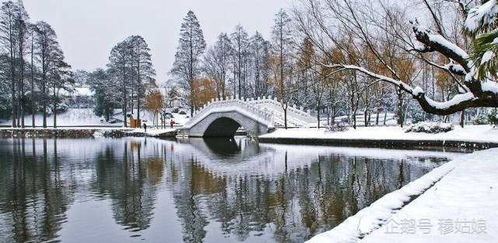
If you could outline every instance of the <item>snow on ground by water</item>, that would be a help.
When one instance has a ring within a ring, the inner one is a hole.
[[[498,149],[490,149],[459,157],[452,161],[432,171],[415,181],[398,190],[386,195],[333,229],[312,238],[309,242],[358,242],[360,236],[365,236],[360,242],[498,242],[498,182],[497,178],[498,164],[496,158],[498,154]],[[424,193],[406,206],[402,207],[410,198],[421,193]]]
[[[164,129],[160,128],[151,128],[149,127],[145,133],[145,129],[141,128],[131,129],[131,130],[126,132],[126,133],[131,135],[134,134],[143,134],[147,136],[154,137],[162,135],[160,134],[168,133],[176,131],[176,128],[168,128]]]
[[[105,122],[104,118],[95,115],[92,108],[71,108],[65,112],[57,114],[57,126],[105,126],[118,126],[122,125],[122,122],[112,123]],[[183,125],[190,119],[188,115],[184,115],[176,113],[173,113],[174,118],[173,119],[177,125]],[[141,111],[141,118],[146,122],[148,126],[152,126],[153,115],[146,111]],[[43,115],[41,113],[35,115],[36,126],[42,126]],[[25,115],[25,122],[26,126],[31,126],[32,123],[31,114]],[[115,114],[113,118],[121,120],[123,119],[122,114],[119,109],[115,109]],[[52,127],[54,117],[51,115],[47,117],[47,125]],[[11,120],[7,121],[0,121],[0,125],[11,125]],[[167,125],[169,126],[170,119],[167,119]],[[135,112],[136,115],[136,109]]]
[[[96,116],[91,108],[84,108],[80,109],[70,109],[66,112],[57,114],[57,126],[73,126],[80,125],[84,126],[97,125],[111,125],[113,124],[106,123],[103,118]],[[42,126],[43,115],[41,113],[35,115],[36,126]],[[25,122],[26,126],[31,126],[32,122],[31,116],[30,114],[25,116]],[[47,117],[47,125],[52,127],[54,117],[55,116],[51,115]],[[10,125],[12,121],[5,121],[0,124],[5,125]]]
[[[359,127],[355,130],[349,127],[349,130],[341,132],[330,132],[325,129],[308,128],[288,129],[278,129],[274,132],[260,136],[266,138],[305,138],[328,139],[358,139],[381,140],[449,140],[475,142],[498,142],[498,128],[494,128],[489,125],[470,125],[463,128],[457,127],[452,131],[445,133],[434,134],[420,133],[406,133],[403,127]]]

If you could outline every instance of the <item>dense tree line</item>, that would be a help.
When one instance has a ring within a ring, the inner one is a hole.
[[[448,121],[459,117],[462,124],[498,106],[498,85],[496,81],[495,32],[496,21],[493,12],[486,11],[495,2],[470,0],[449,1],[439,0],[418,0],[409,5],[392,1],[300,0],[294,9],[278,11],[275,15],[272,31],[266,39],[259,31],[251,35],[240,25],[235,26],[232,33],[220,33],[214,43],[206,43],[200,23],[193,11],[188,12],[182,23],[178,47],[171,73],[173,78],[166,86],[167,103],[171,105],[173,99],[180,100],[190,107],[191,113],[213,98],[241,97],[252,98],[272,96],[278,99],[285,115],[290,105],[297,105],[313,111],[319,127],[325,120],[328,126],[342,120],[356,128],[359,119],[364,126],[385,124],[393,118],[399,125],[428,119]],[[74,76],[64,58],[54,30],[46,22],[31,23],[21,1],[7,1],[2,3],[0,14],[1,53],[0,58],[0,116],[12,117],[12,126],[25,127],[25,115],[32,114],[32,126],[35,125],[35,112],[43,113],[43,126],[47,127],[47,116],[61,109],[61,90],[69,90]],[[111,49],[108,66],[85,75],[85,79],[95,93],[95,113],[110,120],[116,109],[120,110],[125,126],[131,113],[139,119],[146,95],[155,87],[155,74],[148,45],[141,36],[130,36]]]
[[[137,35],[133,35],[120,42],[113,47],[109,56],[109,63],[105,69],[98,69],[88,75],[88,83],[94,92],[95,104],[94,110],[96,115],[103,116],[107,122],[112,118],[115,109],[121,109],[124,125],[127,126],[128,114],[136,115],[136,119],[141,119],[141,109],[144,105],[144,100],[148,92],[157,87],[155,79],[155,70],[152,63],[150,49],[147,43],[143,37]]]
[[[63,108],[60,104],[62,90],[69,90],[73,81],[70,65],[65,62],[64,55],[57,40],[56,32],[48,23],[41,21],[34,23],[30,22],[29,16],[24,7],[22,1],[6,1],[1,4],[0,15],[0,85],[1,89],[0,98],[0,116],[11,118],[13,127],[36,126],[35,114],[39,112],[43,114],[42,126],[47,128],[47,115],[54,114],[53,127],[57,126],[56,112]],[[26,124],[24,117],[31,113],[31,124]]]
[[[188,103],[193,110],[213,98],[225,98],[231,96],[253,98],[270,95],[278,98],[285,113],[289,104],[295,104],[315,111],[318,124],[326,118],[328,125],[338,121],[335,117],[346,117],[346,121],[356,128],[359,118],[365,126],[386,124],[388,119],[396,119],[397,124],[403,126],[407,121],[414,122],[430,119],[448,121],[459,118],[462,123],[489,111],[481,107],[496,107],[497,101],[494,87],[498,87],[495,81],[492,27],[497,23],[477,14],[481,5],[479,1],[468,0],[464,1],[417,1],[409,5],[379,1],[318,0],[303,0],[288,12],[282,10],[276,14],[270,40],[266,40],[257,31],[251,38],[241,25],[236,26],[232,33],[221,33],[215,43],[206,47],[200,24],[192,11],[184,20],[175,64],[172,70],[178,88],[190,90]],[[192,87],[195,82],[207,89],[215,90],[209,97],[204,91],[198,98]],[[423,28],[419,23],[409,19],[425,19],[427,27]],[[462,24],[470,21],[477,27],[471,30]],[[471,64],[480,62],[485,64],[477,68]],[[196,31],[190,31],[184,26],[193,26]],[[456,113],[461,117],[450,116]]]

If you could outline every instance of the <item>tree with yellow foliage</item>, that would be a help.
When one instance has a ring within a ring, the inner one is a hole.
[[[164,97],[160,91],[158,90],[152,90],[146,95],[145,100],[145,109],[153,114],[153,123],[156,128],[159,124],[159,115],[163,110],[165,108],[164,101]]]
[[[216,91],[216,82],[213,78],[204,77],[202,78],[196,79],[193,84],[193,91],[195,99],[194,98],[194,103],[195,107],[200,107],[218,96],[217,92]]]

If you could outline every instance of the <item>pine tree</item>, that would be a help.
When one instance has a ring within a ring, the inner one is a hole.
[[[54,69],[56,69],[59,64],[60,57],[62,52],[57,41],[57,36],[55,32],[49,24],[43,21],[41,21],[36,23],[35,27],[36,35],[36,39],[35,43],[37,47],[37,54],[40,64],[41,73],[40,82],[41,93],[40,97],[42,105],[43,117],[43,127],[46,128],[47,126],[47,111],[49,99],[49,82],[50,82],[49,78],[50,72]]]
[[[183,83],[183,87],[189,91],[189,102],[192,116],[195,108],[194,99],[195,101],[195,93],[193,89],[193,84],[201,70],[199,66],[201,56],[204,52],[206,47],[206,43],[204,39],[203,33],[198,20],[193,11],[189,11],[184,19],[184,21],[181,26],[179,42],[175,59],[171,72]]]
[[[116,82],[118,85],[118,91],[120,95],[121,106],[123,115],[123,125],[127,128],[127,119],[129,102],[130,92],[132,89],[132,82],[131,77],[132,67],[131,48],[128,46],[129,42],[123,41],[114,46],[110,53],[108,66],[110,74],[112,77],[112,82]]]
[[[0,39],[8,54],[10,89],[10,102],[12,122],[12,126],[16,127],[21,125],[21,113],[23,113],[22,102],[22,98],[24,90],[24,79],[23,75],[24,69],[19,69],[24,66],[24,47],[26,36],[26,28],[28,16],[21,2],[6,1],[2,3],[0,11]]]
[[[119,104],[119,94],[114,91],[119,90],[116,82],[112,82],[109,70],[98,69],[90,74],[89,73],[88,84],[95,94],[94,96],[95,102],[94,113],[98,116],[104,116],[105,120],[108,122],[113,114],[114,108],[117,108]]]
[[[293,43],[291,23],[291,19],[284,10],[280,10],[276,15],[274,24],[272,32],[272,41],[273,53],[279,60],[273,63],[278,64],[278,71],[279,69],[277,86],[278,94],[280,98],[284,112],[284,125],[287,129],[287,110],[288,104],[290,97],[290,91],[287,86],[288,80],[287,73],[291,71],[290,59],[292,48]]]
[[[18,62],[16,63],[18,67],[18,75],[17,84],[18,88],[17,101],[18,102],[17,107],[18,120],[16,125],[24,128],[25,124],[24,118],[25,108],[25,82],[24,78],[25,64],[24,57],[26,49],[27,40],[28,34],[28,24],[29,18],[22,1],[18,1],[16,5],[17,5],[17,12],[15,16],[15,23],[17,34],[17,58]]]
[[[71,91],[74,83],[73,74],[71,70],[71,66],[65,62],[63,53],[61,49],[57,46],[57,50],[50,58],[53,64],[48,74],[49,79],[49,83],[51,87],[52,96],[51,97],[52,104],[53,122],[53,127],[56,128],[57,126],[57,114],[59,110],[59,105],[62,101],[60,94],[61,90]]]
[[[145,96],[146,88],[146,84],[150,83],[154,80],[155,72],[152,62],[151,58],[150,49],[147,43],[142,36],[130,36],[126,41],[128,42],[131,49],[131,54],[132,62],[131,64],[133,68],[135,77],[134,82],[134,86],[137,104],[137,119],[140,119],[140,115],[141,101]]]

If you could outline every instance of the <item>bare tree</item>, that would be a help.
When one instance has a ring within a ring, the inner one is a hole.
[[[380,19],[394,17],[389,14],[395,12],[395,6],[388,6],[384,1],[376,1],[372,3],[360,3],[343,0],[304,0],[302,6],[295,11],[300,28],[313,42],[315,46],[327,55],[328,47],[338,44],[338,40],[342,31],[347,30],[351,33],[355,33],[353,41],[365,43],[386,72],[384,73],[375,72],[366,68],[360,63],[337,63],[326,66],[332,68],[356,71],[368,76],[375,80],[391,83],[401,92],[405,92],[416,100],[423,110],[429,113],[440,115],[449,115],[473,107],[498,107],[498,85],[492,76],[483,75],[484,72],[479,72],[484,55],[478,55],[477,59],[473,61],[467,51],[450,41],[441,27],[445,24],[438,19],[435,24],[435,31],[424,27],[415,20],[409,29],[404,25],[382,27]],[[402,76],[381,54],[373,41],[379,38],[379,32],[383,35],[391,35],[399,37],[395,46],[400,50],[408,50],[412,53],[437,53],[445,58],[448,62],[442,64],[429,62],[431,65],[445,71],[454,78],[453,80],[458,88],[455,95],[446,101],[437,101],[427,96],[425,91],[421,87],[411,83]],[[466,15],[466,26],[467,32],[483,33],[490,24],[495,25],[495,23],[487,23],[485,16],[475,14],[478,10],[469,10],[465,8],[462,12]],[[403,20],[388,21],[395,25]],[[415,40],[405,37],[410,36],[410,31]],[[462,6],[461,2],[457,2],[458,6]],[[478,26],[473,29],[468,28]]]
[[[290,96],[291,92],[287,86],[289,82],[289,77],[286,76],[292,71],[292,67],[290,64],[291,53],[294,42],[293,41],[291,19],[288,15],[284,10],[280,10],[275,17],[275,21],[272,32],[272,43],[274,56],[278,59],[273,62],[273,63],[278,65],[278,69],[277,88],[280,99],[284,113],[284,125],[287,130],[287,109],[289,104]]]

